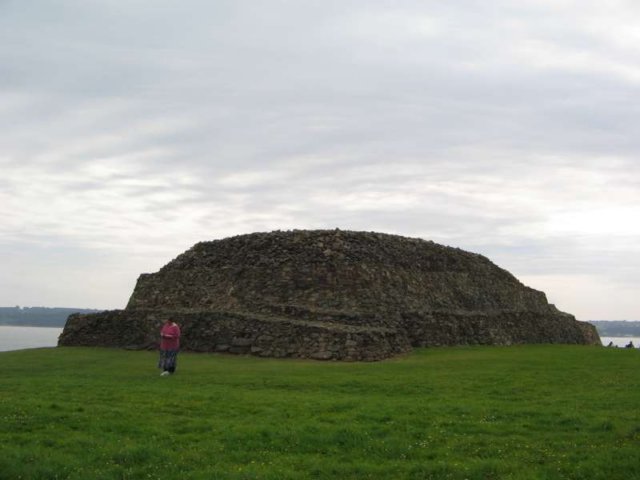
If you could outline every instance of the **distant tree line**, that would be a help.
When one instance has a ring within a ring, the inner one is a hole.
[[[30,307],[0,307],[0,325],[27,326],[52,327],[64,327],[66,321],[69,315],[75,313],[94,313],[101,310],[90,309],[68,308]]]
[[[593,324],[596,328],[600,336],[614,337],[633,336],[640,336],[640,321],[590,321],[589,323]]]

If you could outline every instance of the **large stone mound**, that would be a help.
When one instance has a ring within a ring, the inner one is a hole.
[[[351,360],[377,360],[408,351],[415,346],[545,343],[601,344],[594,327],[558,310],[547,302],[545,294],[525,286],[512,275],[480,255],[422,240],[378,233],[321,230],[257,233],[199,243],[153,274],[142,274],[125,310],[70,316],[60,338],[59,345],[97,345],[136,348],[154,348],[157,343],[157,331],[164,318],[171,317],[183,326],[183,348],[190,350],[256,354],[261,356]]]

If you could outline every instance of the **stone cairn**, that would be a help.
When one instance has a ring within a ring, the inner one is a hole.
[[[557,309],[547,302],[545,294],[525,286],[512,275],[480,255],[418,239],[378,233],[334,230],[302,231],[295,230],[247,234],[219,240],[198,243],[153,274],[141,274],[126,309],[90,314],[74,314],[69,317],[58,343],[65,346],[102,346],[141,349],[157,348],[159,327],[168,316],[181,324],[183,349],[200,352],[223,352],[271,357],[288,357],[324,360],[373,361],[408,352],[414,347],[465,345],[506,345],[532,343],[601,344],[595,327]]]

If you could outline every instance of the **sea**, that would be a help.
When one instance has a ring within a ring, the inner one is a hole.
[[[58,337],[62,332],[63,328],[37,327],[11,326],[0,326],[0,351],[4,351],[19,350],[33,348],[54,347],[57,345]]]
[[[631,342],[635,348],[640,348],[640,337],[601,337],[601,341],[603,346],[607,346],[611,343],[617,347],[623,347],[627,346]]]

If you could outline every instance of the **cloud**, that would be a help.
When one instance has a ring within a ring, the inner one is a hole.
[[[132,273],[154,270],[197,241],[253,231],[283,228],[334,228],[383,231],[425,238],[483,253],[518,276],[533,278],[571,300],[565,310],[580,309],[576,285],[616,285],[625,293],[638,283],[631,269],[638,265],[638,230],[630,220],[638,215],[640,176],[637,92],[640,85],[635,4],[563,1],[426,2],[292,1],[154,2],[72,1],[42,2],[5,2],[0,5],[0,141],[0,251],[16,258],[0,277],[7,304],[35,304],[40,297],[78,305],[115,306],[130,293]],[[63,269],[67,257],[76,274],[105,278],[66,292],[61,285],[54,295],[47,283]],[[610,306],[613,317],[618,308],[602,298],[598,313]],[[46,262],[53,251],[59,252],[59,263]],[[72,260],[73,256],[86,259],[86,268]],[[580,276],[581,282],[561,281]]]

